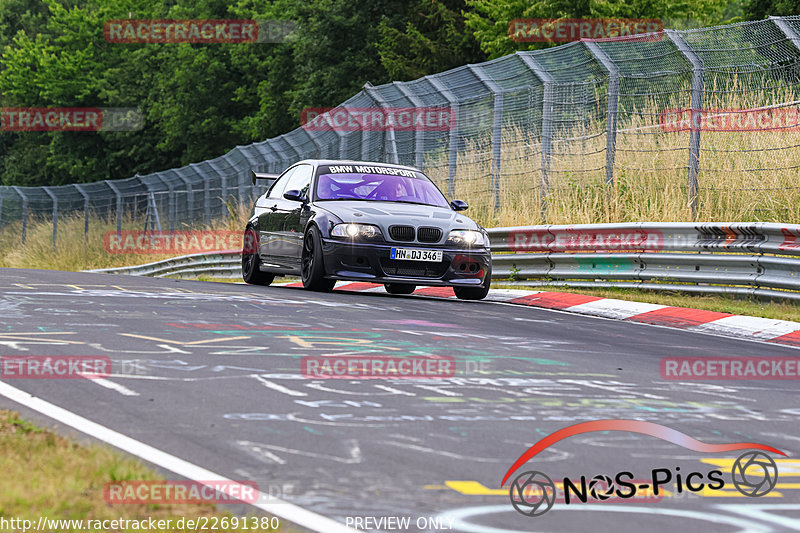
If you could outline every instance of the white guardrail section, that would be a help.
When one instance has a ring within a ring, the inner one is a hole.
[[[591,287],[610,286],[659,290],[678,290],[703,293],[723,293],[800,300],[800,225],[757,223],[644,223],[528,226],[489,229],[493,262],[493,278],[517,285]],[[132,267],[101,269],[88,271],[164,277],[195,278],[201,276],[232,279],[240,277],[240,252],[232,250],[207,254],[195,254]]]

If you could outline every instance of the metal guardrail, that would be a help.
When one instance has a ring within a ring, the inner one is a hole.
[[[241,250],[227,250],[211,253],[199,253],[181,256],[135,266],[87,270],[83,272],[97,273],[120,274],[155,277],[173,277],[181,279],[195,279],[202,276],[224,279],[241,279]]]
[[[709,293],[721,293],[796,300],[800,298],[800,282],[800,226],[774,223],[630,223],[626,224],[558,225],[496,228],[489,230],[493,254],[493,278],[512,279],[511,283],[530,286],[617,287]]]
[[[624,224],[558,225],[495,228],[488,230],[492,246],[493,279],[507,280],[511,284],[531,286],[616,287],[746,295],[760,297],[800,300],[800,225],[764,223],[628,223]],[[88,272],[114,273],[163,277],[195,278],[201,276],[232,279],[240,278],[240,251],[231,250],[209,254],[192,254],[138,266],[92,270]]]

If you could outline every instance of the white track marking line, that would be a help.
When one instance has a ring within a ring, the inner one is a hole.
[[[139,396],[139,393],[132,390],[122,385],[106,379],[100,378],[86,377],[86,379],[102,387],[119,392],[121,394],[127,396]]]
[[[26,392],[4,383],[0,382],[0,395],[51,418],[82,433],[98,439],[150,463],[170,471],[189,480],[213,487],[215,483],[222,482],[229,485],[232,497],[237,497],[235,493],[239,487],[237,482],[129,437],[78,415],[56,405],[35,397]],[[298,525],[320,533],[354,533],[354,530],[336,521],[280,499],[258,491],[258,502],[251,505],[273,515]]]
[[[291,396],[307,396],[307,393],[290,389],[281,385],[268,380],[256,374],[251,375],[268,388]]]

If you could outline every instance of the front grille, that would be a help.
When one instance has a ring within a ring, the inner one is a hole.
[[[419,227],[417,234],[417,238],[419,242],[428,243],[434,243],[439,242],[442,236],[442,230],[438,228],[432,227]]]
[[[447,261],[437,262],[414,261],[396,260],[385,258],[381,258],[381,266],[386,275],[391,276],[436,278],[441,277],[446,272],[448,265]]]
[[[414,227],[410,226],[401,225],[389,226],[389,232],[390,236],[393,240],[398,241],[410,242],[414,240]]]

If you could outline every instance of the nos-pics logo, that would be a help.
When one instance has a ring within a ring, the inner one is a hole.
[[[776,486],[778,478],[777,463],[764,451],[785,456],[783,452],[767,445],[754,443],[706,444],[676,430],[650,422],[631,420],[600,420],[577,424],[557,431],[542,439],[521,455],[506,473],[501,483],[501,487],[529,460],[551,445],[574,435],[602,431],[623,431],[653,436],[696,452],[707,453],[724,453],[740,450],[749,450],[737,458],[733,464],[730,482],[739,492],[748,497],[760,497],[766,495]],[[676,493],[721,490],[728,485],[721,470],[713,470],[706,472],[683,472],[680,467],[652,469],[648,478],[634,480],[633,473],[625,471],[610,475],[600,474],[588,479],[583,475],[577,480],[564,478],[561,483],[564,504],[585,503],[591,498],[598,501],[604,501],[611,498],[630,499],[644,492],[658,497],[667,483],[674,482]],[[557,486],[550,477],[541,471],[530,470],[517,475],[510,484],[509,494],[512,505],[518,512],[530,517],[541,516],[551,509],[559,494]]]

